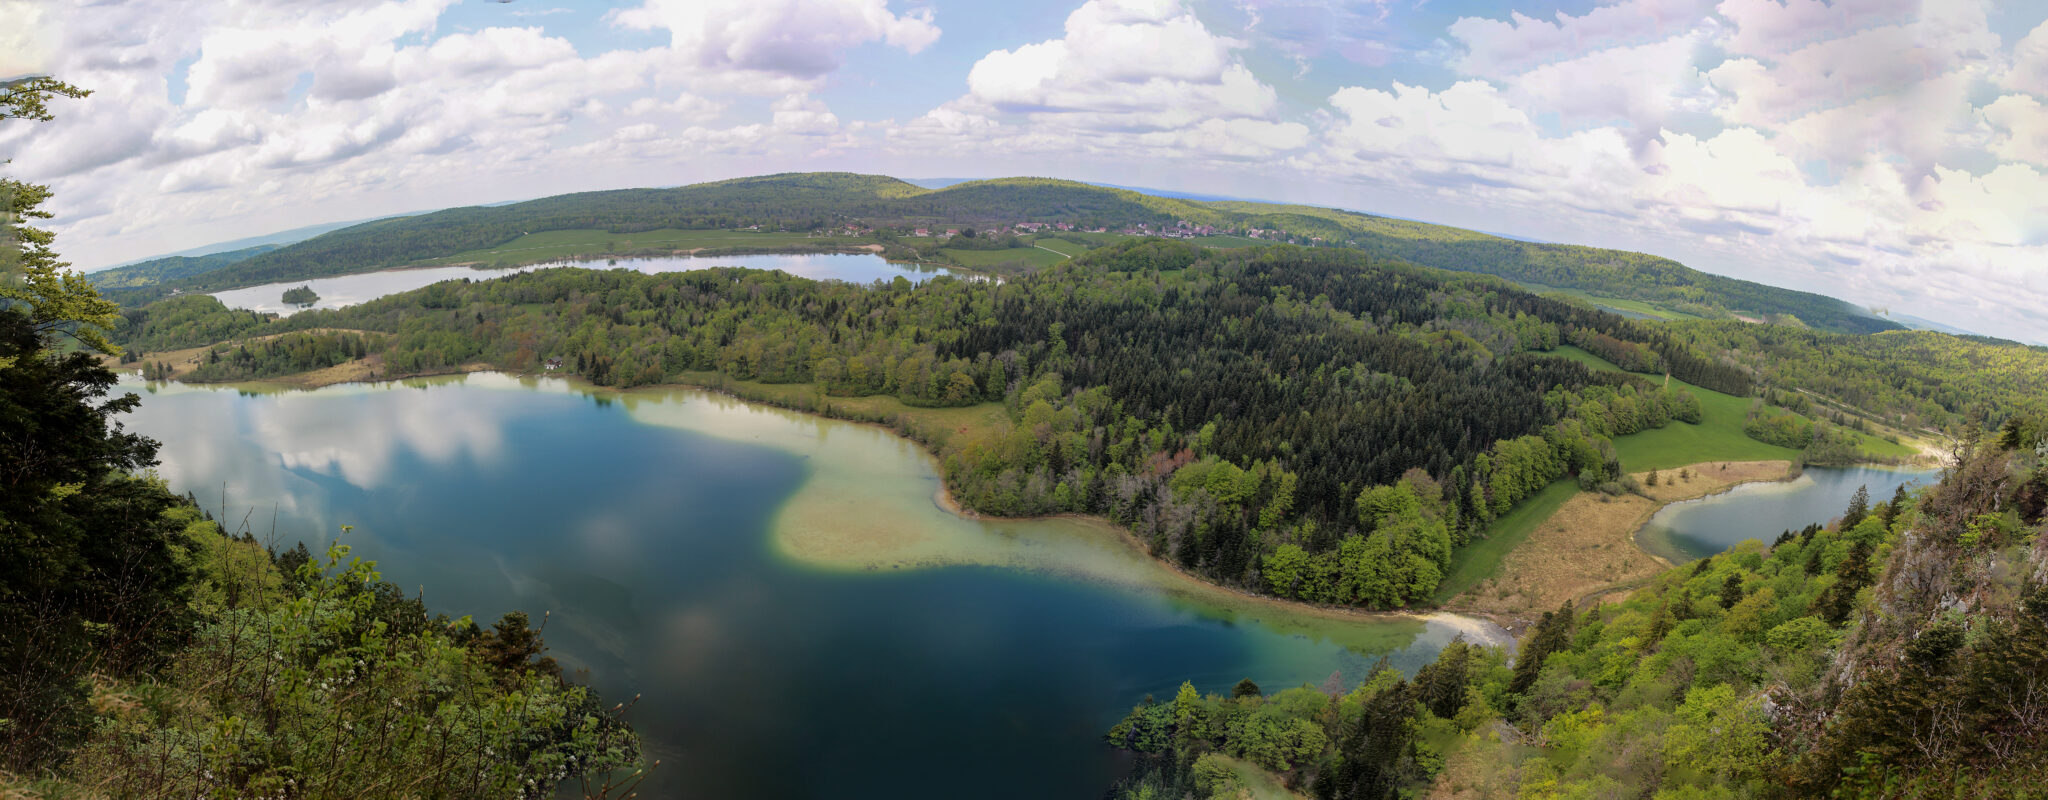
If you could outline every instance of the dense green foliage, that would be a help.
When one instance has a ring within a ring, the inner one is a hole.
[[[1871,558],[1886,567],[1846,617],[1854,623],[1826,681],[1813,691],[1786,696],[1791,748],[1800,757],[1788,770],[1790,782],[1803,790],[1872,795],[2010,796],[2019,787],[2039,788],[2048,777],[2048,580],[2048,528],[2042,516],[2048,505],[2048,424],[2038,415],[2012,420],[2001,436],[1962,449],[1941,483],[1927,492],[1912,532]],[[1858,528],[1886,518],[1876,510]]]
[[[275,319],[275,315],[240,309],[229,309],[216,299],[206,295],[189,295],[167,299],[139,308],[123,308],[114,330],[114,337],[123,347],[148,353],[202,346],[244,336]]]
[[[73,778],[111,796],[338,796],[541,797],[559,781],[585,777],[602,782],[637,758],[633,736],[587,690],[564,683],[519,615],[490,632],[429,616],[361,562],[313,564],[303,549],[283,555],[281,570],[252,539],[229,539],[191,503],[137,470],[152,465],[156,442],[120,431],[114,417],[139,402],[134,394],[104,400],[115,378],[88,353],[54,354],[18,310],[0,310],[0,498],[0,773],[45,774],[36,790],[63,794]],[[296,334],[263,344],[288,353],[329,341],[363,348],[363,337]]]
[[[360,560],[340,566],[347,548],[333,548],[323,568],[301,547],[275,558],[246,535],[234,540],[151,473],[158,443],[122,430],[116,417],[139,404],[136,394],[108,397],[117,380],[98,358],[116,353],[98,331],[120,319],[89,282],[61,272],[47,232],[15,225],[17,219],[47,217],[37,208],[47,189],[11,197],[0,287],[0,797],[335,797],[542,798],[563,780],[590,778],[586,796],[608,796],[638,757],[636,739],[589,692],[565,683],[523,615],[510,615],[490,632],[428,615]],[[49,118],[37,93],[84,94],[48,79],[28,79],[0,91],[0,117]],[[182,319],[201,329],[203,312]]]
[[[1973,422],[1992,429],[2026,410],[2041,411],[2048,394],[2048,348],[1977,337],[1965,337],[1927,331],[1896,331],[1870,336],[1847,336],[1775,326],[1696,322],[1675,325],[1679,334],[1741,362],[1768,387],[1786,392],[1806,391],[1845,405],[1847,410],[1907,429],[1934,427],[1960,432],[1960,423]]]
[[[308,286],[304,285],[297,287],[291,288],[284,291],[281,296],[281,302],[302,307],[308,307],[319,301],[319,295]]]
[[[1147,699],[1106,734],[1110,745],[1146,754],[1137,773],[1112,795],[1123,800],[1165,800],[1169,798],[1237,798],[1242,784],[1217,756],[1227,755],[1283,775],[1287,782],[1320,798],[1389,798],[1424,786],[1444,765],[1437,743],[1491,715],[1482,691],[1497,692],[1507,673],[1498,650],[1471,647],[1461,639],[1451,643],[1410,681],[1383,661],[1347,692],[1341,673],[1319,688],[1305,686],[1262,697],[1247,680],[1230,697],[1199,693],[1191,683],[1184,683],[1170,703]]]
[[[135,477],[132,472],[153,465],[156,443],[121,431],[114,417],[138,404],[135,394],[107,398],[115,376],[88,353],[51,354],[24,313],[0,309],[0,487],[0,629],[0,771],[50,764],[90,729],[84,677],[96,671],[121,672],[158,666],[190,633],[195,620],[186,607],[188,568],[178,556],[188,547],[182,528],[166,523],[164,512],[178,502],[157,483]]]
[[[901,229],[936,224],[1067,222],[1082,228],[1144,226],[1154,231],[1183,222],[1231,230],[1262,230],[1290,241],[1350,246],[1424,266],[1489,273],[1516,281],[1660,303],[1722,318],[1735,311],[1803,321],[1820,329],[1862,333],[1899,327],[1835,299],[1700,272],[1666,259],[1630,252],[1519,241],[1453,228],[1321,208],[1240,202],[1201,202],[1149,196],[1133,191],[1058,180],[1023,178],[966,182],[931,191],[888,177],[834,173],[797,173],[737,179],[666,189],[637,189],[570,194],[493,207],[460,208],[350,227],[174,282],[182,288],[208,290],[392,267],[498,246],[530,233],[570,229],[600,229],[619,234],[660,229],[728,229],[759,225],[770,230],[820,230],[850,223]],[[935,249],[941,242],[890,239],[898,247]]]
[[[1760,399],[1745,421],[1744,431],[1749,437],[1768,444],[1802,451],[1802,460],[1808,464],[1846,464],[1862,460],[1858,440],[1850,433],[1822,421],[1812,420],[1784,409],[1763,407]]]
[[[188,505],[166,518],[187,523],[194,546],[188,561],[199,569],[194,607],[204,620],[185,649],[148,680],[101,686],[95,696],[110,713],[74,756],[70,770],[117,797],[209,796],[543,798],[564,780],[603,784],[635,763],[638,747],[631,732],[586,689],[565,683],[524,613],[509,613],[488,632],[465,620],[429,617],[423,604],[378,579],[373,563],[347,557],[348,547],[335,544],[322,563],[301,548],[272,557],[250,539],[229,539]]]
[[[1697,415],[1697,402],[1683,393],[1663,393],[1641,378],[1529,355],[1573,337],[1599,336],[1646,345],[1664,361],[1712,374],[1712,362],[1633,322],[1525,293],[1495,280],[1376,262],[1349,251],[1289,248],[1213,251],[1169,242],[1131,241],[1005,284],[952,280],[859,287],[740,269],[656,275],[559,269],[482,282],[451,282],[345,309],[303,313],[247,332],[342,328],[391,334],[380,356],[386,375],[439,371],[478,361],[525,372],[550,357],[597,383],[629,387],[709,370],[737,380],[815,385],[811,406],[828,411],[833,396],[892,395],[913,406],[1005,402],[1014,425],[999,439],[948,442],[941,451],[949,483],[964,504],[999,515],[1088,510],[1132,527],[1163,556],[1225,583],[1325,602],[1394,606],[1428,596],[1444,574],[1452,547],[1530,494],[1568,474],[1593,487],[1613,487],[1621,477],[1605,440]],[[175,340],[181,326],[147,314],[134,331]],[[1406,492],[1405,499],[1360,502],[1377,487]]]
[[[1390,798],[1425,785],[1453,754],[1489,767],[1464,787],[1492,797],[2017,797],[2048,775],[2048,584],[2040,577],[2048,559],[2048,426],[2023,420],[1992,444],[1960,453],[1941,483],[1917,499],[1903,492],[1875,506],[1860,492],[1838,523],[1792,531],[1666,572],[1622,602],[1576,613],[1570,604],[1541,618],[1506,665],[1497,652],[1452,646],[1411,681],[1378,671],[1356,688],[1296,689],[1273,696],[1201,696],[1190,684],[1169,704],[1145,703],[1109,733],[1114,745],[1156,755],[1124,791],[1125,798],[1198,796],[1235,785],[1215,769],[1214,752],[1250,760],[1319,797]]]
[[[149,287],[191,277],[218,269],[276,249],[282,245],[264,244],[241,249],[199,256],[169,256],[89,273],[88,277],[101,291],[111,293],[115,290]]]
[[[210,349],[195,368],[182,379],[193,382],[221,382],[256,379],[294,374],[332,366],[363,357],[383,347],[384,337],[345,331],[323,332],[293,333],[229,346],[223,345]]]

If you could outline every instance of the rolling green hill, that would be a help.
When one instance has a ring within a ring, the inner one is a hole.
[[[1345,243],[1426,266],[1493,274],[1525,284],[1590,293],[1598,297],[1655,303],[1674,313],[1713,317],[1737,312],[1784,321],[1787,315],[1818,329],[1857,334],[1896,329],[1901,325],[1865,313],[1862,309],[1834,298],[1701,272],[1671,260],[1647,254],[1590,247],[1521,241],[1453,227],[1317,207],[1232,201],[1206,203],[1211,208],[1238,216],[1247,227],[1273,228]]]
[[[1900,327],[1833,298],[1703,273],[1670,260],[1641,253],[1519,241],[1462,229],[1310,206],[1165,198],[1122,189],[1044,178],[982,179],[929,190],[891,177],[840,173],[792,173],[720,181],[666,189],[634,189],[568,194],[501,206],[460,208],[357,225],[255,256],[225,267],[164,281],[169,288],[204,291],[401,266],[496,247],[537,232],[579,229],[625,234],[663,229],[728,229],[758,226],[765,230],[813,231],[853,224],[884,228],[1027,222],[1072,222],[1088,227],[1162,226],[1183,221],[1229,231],[1266,230],[1265,237],[1352,247],[1426,266],[1492,274],[1515,281],[1656,306],[1688,315],[1727,318],[1739,313],[1845,333],[1867,333]]]
[[[101,291],[147,287],[191,277],[213,271],[277,249],[281,245],[266,244],[235,250],[200,256],[169,256],[90,273],[86,276]]]

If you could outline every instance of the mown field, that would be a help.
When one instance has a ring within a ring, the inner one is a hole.
[[[968,268],[983,268],[1006,264],[1021,264],[1028,269],[1035,269],[1053,265],[1068,259],[1066,255],[1034,247],[1027,246],[997,250],[971,250],[951,248],[942,249],[936,260]],[[1070,248],[1076,246],[1067,243]]]
[[[1754,398],[1737,397],[1671,379],[1672,388],[1690,392],[1701,401],[1702,421],[1699,425],[1675,422],[1661,428],[1616,438],[1613,443],[1624,468],[1630,471],[1664,470],[1709,461],[1796,460],[1800,451],[1761,442],[1747,436],[1743,429]],[[1861,449],[1876,456],[1890,458],[1912,456],[1916,449],[1871,435],[1853,432],[1858,438]],[[1576,347],[1561,347],[1552,354],[1580,362],[1597,369],[1620,370],[1615,365]]]

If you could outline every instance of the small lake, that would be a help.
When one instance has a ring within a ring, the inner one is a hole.
[[[556,262],[505,269],[478,269],[460,266],[401,269],[268,284],[213,293],[225,306],[288,315],[307,309],[283,302],[282,293],[297,286],[310,286],[320,299],[310,309],[340,308],[452,279],[486,280],[516,273],[556,267],[579,267],[603,269],[630,269],[649,274],[723,267],[743,267],[781,271],[801,277],[863,284],[903,276],[918,283],[940,274],[980,277],[972,273],[907,262],[893,262],[871,254],[749,254],[721,256],[688,256]]]
[[[1744,484],[1719,495],[1671,504],[1657,513],[1637,534],[1637,541],[1650,552],[1679,564],[1719,553],[1749,538],[1769,544],[1786,529],[1796,531],[1810,524],[1828,522],[1842,515],[1859,486],[1867,488],[1872,505],[1889,500],[1899,485],[1930,485],[1939,479],[1939,470],[1909,470],[1874,468],[1835,468],[1807,467],[1802,476],[1792,481]]]
[[[316,549],[344,524],[357,555],[378,560],[385,579],[423,594],[432,610],[488,623],[512,608],[550,616],[545,632],[551,653],[614,701],[644,694],[631,719],[662,766],[643,798],[1097,798],[1128,766],[1099,736],[1145,695],[1167,699],[1184,678],[1217,693],[1248,676],[1269,690],[1323,682],[1335,671],[1353,685],[1383,656],[1412,673],[1458,632],[1450,624],[1392,617],[1342,619],[1251,601],[1178,578],[1097,523],[1071,518],[999,522],[963,519],[936,506],[936,461],[919,447],[881,429],[776,410],[688,389],[595,392],[558,380],[476,375],[307,390],[127,383],[146,396],[128,427],[163,441],[159,472],[178,492],[191,491],[232,528],[284,548],[301,539]]]

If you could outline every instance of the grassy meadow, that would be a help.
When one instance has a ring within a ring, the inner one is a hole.
[[[1570,479],[1555,481],[1535,495],[1524,500],[1487,527],[1485,539],[1477,539],[1452,553],[1449,568],[1432,599],[1440,604],[1464,592],[1495,574],[1502,560],[1567,501],[1579,492],[1576,482]]]
[[[1710,461],[1797,460],[1801,451],[1760,442],[1747,436],[1743,429],[1754,398],[1738,397],[1670,379],[1671,388],[1690,392],[1701,401],[1702,423],[1695,425],[1676,421],[1661,428],[1616,438],[1613,443],[1624,468],[1632,472],[1669,469]],[[1862,451],[1883,458],[1903,458],[1917,453],[1914,448],[1865,433],[1849,431],[1857,437]],[[1564,346],[1552,353],[1596,369],[1619,370],[1614,364],[1576,347]],[[1648,376],[1659,381],[1661,376]]]
[[[1066,260],[1065,254],[1027,246],[997,250],[972,250],[949,248],[942,249],[935,260],[972,269],[989,267],[1010,263],[1021,263],[1028,269],[1037,269],[1053,265]],[[1077,246],[1070,243],[1060,243],[1077,250]]]

